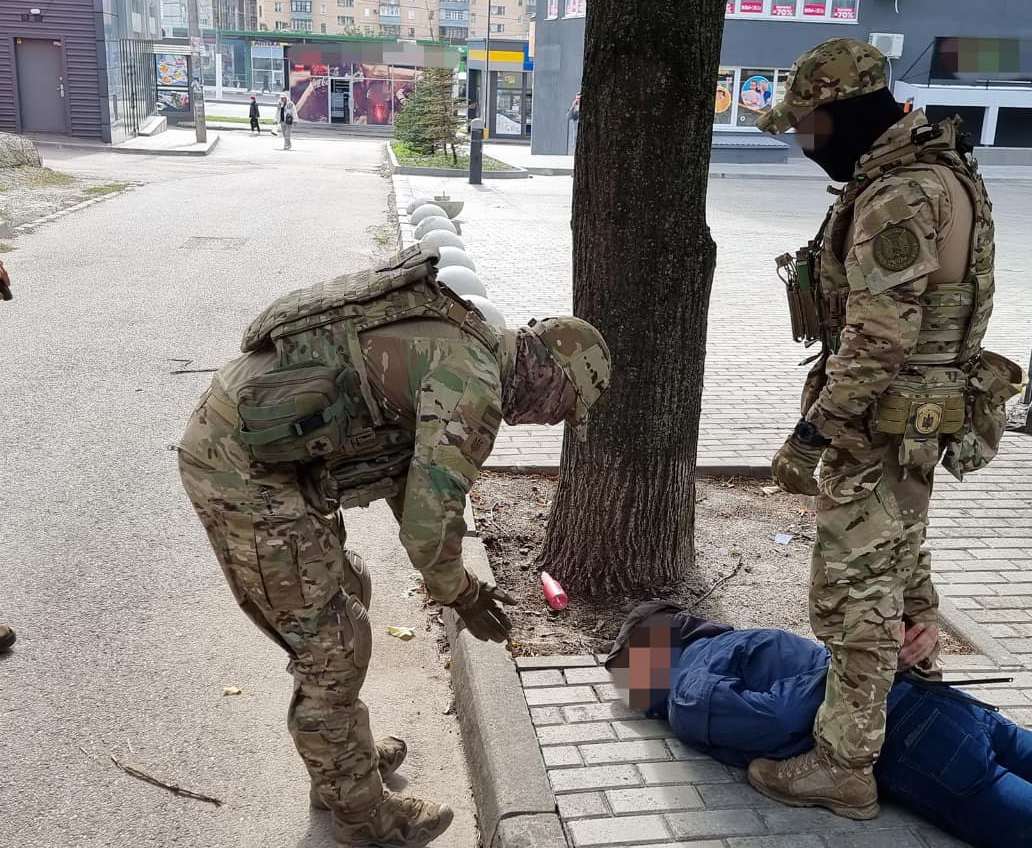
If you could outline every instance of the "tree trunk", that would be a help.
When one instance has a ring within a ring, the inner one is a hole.
[[[567,432],[557,494],[549,522],[542,563],[574,593],[596,595],[662,587],[683,576],[693,563],[695,469],[706,341],[707,313],[716,255],[705,213],[716,79],[726,3],[722,0],[638,0],[591,0],[587,10],[584,71],[574,184],[574,313],[600,328],[613,356],[613,379],[608,395],[592,413],[587,444],[580,444]]]

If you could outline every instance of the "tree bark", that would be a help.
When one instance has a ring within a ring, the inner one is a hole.
[[[705,213],[716,79],[726,4],[723,0],[591,0],[587,11],[584,72],[575,167],[573,229],[574,313],[602,330],[613,356],[613,381],[606,398],[592,411],[587,444],[580,444],[567,432],[557,493],[549,523],[541,562],[575,594],[615,594],[667,585],[684,575],[694,562],[695,468],[706,342],[707,314],[716,256]]]

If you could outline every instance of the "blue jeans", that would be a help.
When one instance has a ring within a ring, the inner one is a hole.
[[[956,693],[936,691],[903,683],[906,693],[891,705],[885,744],[875,770],[881,792],[928,819],[932,823],[979,848],[1032,848],[1032,734],[984,707]]]

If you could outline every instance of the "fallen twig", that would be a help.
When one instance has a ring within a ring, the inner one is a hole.
[[[719,579],[702,595],[693,602],[688,610],[693,610],[698,607],[701,603],[718,589],[737,576],[744,566],[744,559],[740,558],[737,564],[731,572]]]
[[[217,371],[217,368],[204,368],[192,369],[185,368],[174,370],[168,372],[173,375],[201,373],[213,373]]]
[[[211,796],[193,792],[175,785],[171,785],[133,767],[123,764],[113,755],[109,755],[112,762],[122,771],[132,777],[144,782],[167,790],[178,796],[190,798],[215,805],[217,807],[221,807],[223,802]]]

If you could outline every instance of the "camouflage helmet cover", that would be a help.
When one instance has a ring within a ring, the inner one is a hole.
[[[786,132],[822,105],[871,93],[888,87],[887,61],[884,55],[872,45],[851,38],[834,38],[824,42],[797,58],[789,73],[784,98],[768,112],[759,118],[757,125],[761,130],[773,134]]]
[[[573,317],[558,317],[529,322],[529,329],[539,338],[575,389],[576,401],[574,409],[567,417],[567,422],[572,425],[578,438],[584,442],[589,410],[610,385],[611,359],[608,347],[601,333],[587,321]]]

